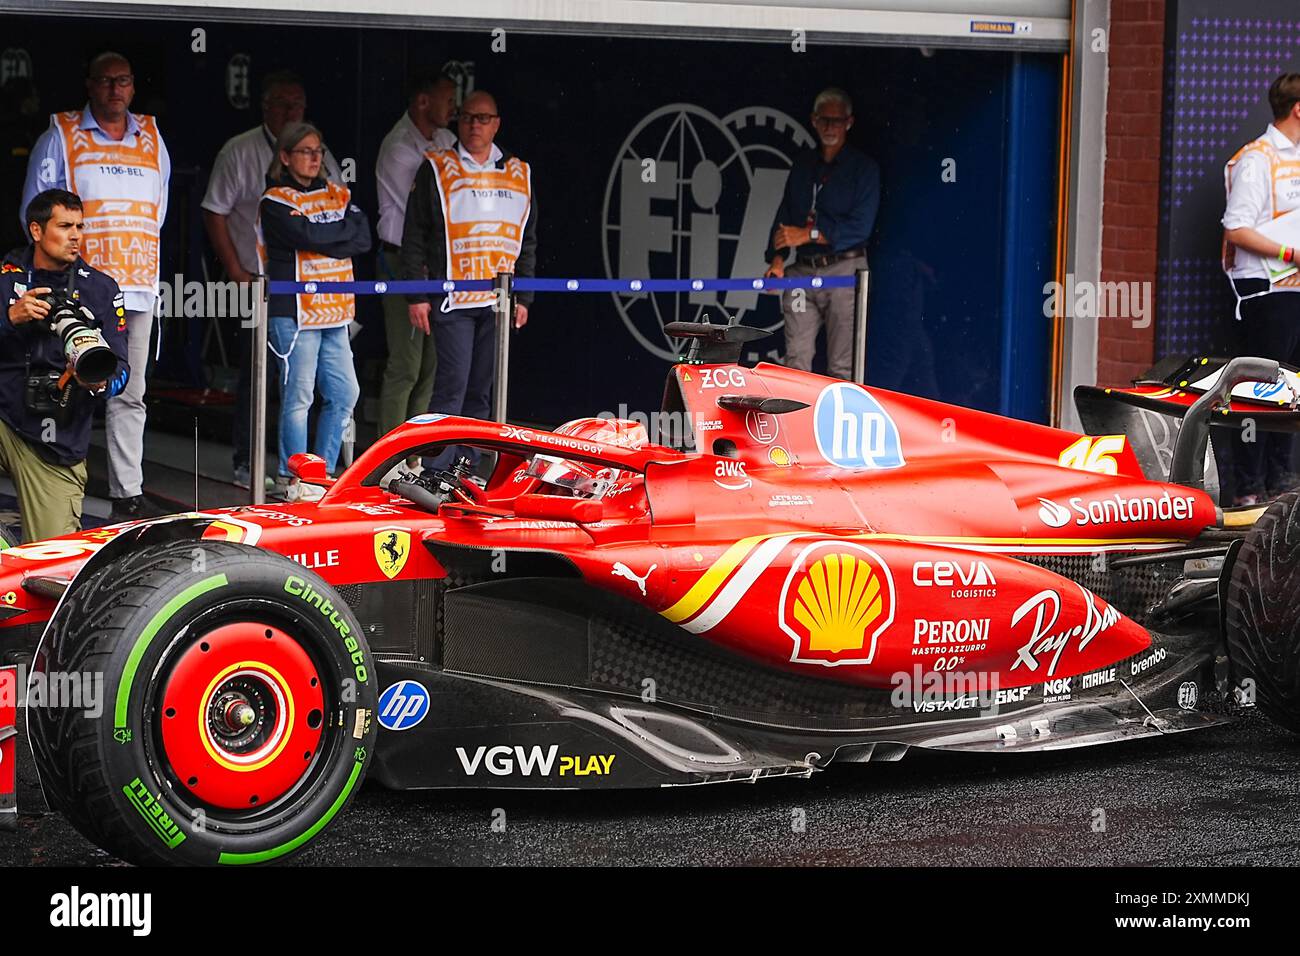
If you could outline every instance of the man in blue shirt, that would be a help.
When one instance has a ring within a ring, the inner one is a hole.
[[[851,275],[866,267],[866,247],[879,207],[880,175],[876,161],[847,142],[847,131],[853,127],[852,101],[845,91],[831,86],[816,96],[811,120],[821,146],[797,157],[792,165],[766,257],[770,263],[766,276]],[[793,290],[783,294],[787,366],[810,371],[820,328],[826,326],[829,375],[846,379],[851,378],[853,355],[854,288]]]

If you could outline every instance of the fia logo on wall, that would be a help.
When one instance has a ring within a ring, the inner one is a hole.
[[[734,278],[762,276],[766,268],[764,254],[792,160],[799,151],[813,147],[815,141],[803,125],[781,111],[761,106],[747,107],[722,117],[693,104],[675,103],[654,110],[633,127],[614,160],[605,193],[603,215],[605,272],[608,278]],[[719,306],[743,323],[775,331],[782,325],[780,297],[745,288],[721,293],[710,291],[613,293],[616,308],[636,340],[650,353],[671,362],[677,358],[678,344],[663,333],[664,324],[676,321],[698,321],[709,306]]]

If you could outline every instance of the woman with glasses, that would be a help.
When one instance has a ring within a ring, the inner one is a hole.
[[[317,423],[314,449],[332,473],[336,468],[339,451],[359,393],[347,327],[356,314],[353,294],[305,293],[270,296],[268,339],[281,371],[282,395],[279,425],[279,465],[275,497],[289,502],[307,494],[288,473],[289,458],[307,450],[307,423],[316,387],[324,398]],[[352,257],[370,250],[371,236],[367,216],[352,202],[349,188],[322,178],[323,137],[315,127],[301,122],[286,125],[278,138],[258,216],[258,248],[262,271],[272,280],[307,282],[353,281]]]

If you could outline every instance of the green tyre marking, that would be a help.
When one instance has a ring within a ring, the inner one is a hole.
[[[228,584],[228,578],[223,574],[218,574],[198,582],[176,595],[151,619],[138,638],[129,655],[117,693],[115,713],[115,728],[126,728],[130,691],[140,663],[152,640],[163,626],[186,604],[205,593]]]
[[[218,864],[237,865],[255,864],[270,861],[295,850],[313,838],[328,824],[341,808],[358,781],[362,770],[362,761],[354,764],[350,777],[342,791],[325,814],[306,831],[297,837],[273,849],[252,853],[220,853]]]

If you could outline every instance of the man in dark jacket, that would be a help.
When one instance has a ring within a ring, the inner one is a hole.
[[[402,279],[483,280],[503,271],[530,278],[535,274],[537,213],[529,165],[494,144],[501,123],[495,98],[481,89],[467,96],[458,118],[458,140],[449,150],[430,150],[416,175],[406,213],[399,259]],[[495,295],[491,292],[457,292],[442,296],[435,311],[428,295],[408,295],[410,319],[415,335],[435,335],[438,361],[429,411],[486,419],[491,418],[495,359]],[[531,293],[520,293],[513,318],[516,328],[527,322]],[[431,461],[432,467],[444,467],[457,451],[450,448]]]
[[[34,245],[9,253],[0,265],[0,293],[7,308],[0,318],[0,466],[15,481],[25,542],[79,531],[87,472],[86,465],[95,401],[122,393],[128,379],[126,317],[123,297],[114,279],[88,265],[79,257],[83,236],[81,200],[73,193],[52,188],[34,196],[26,211],[27,228]],[[105,381],[84,381],[74,374],[61,339],[50,326],[51,303],[43,297],[67,291],[71,279],[76,317],[99,332],[117,359],[117,367]]]

